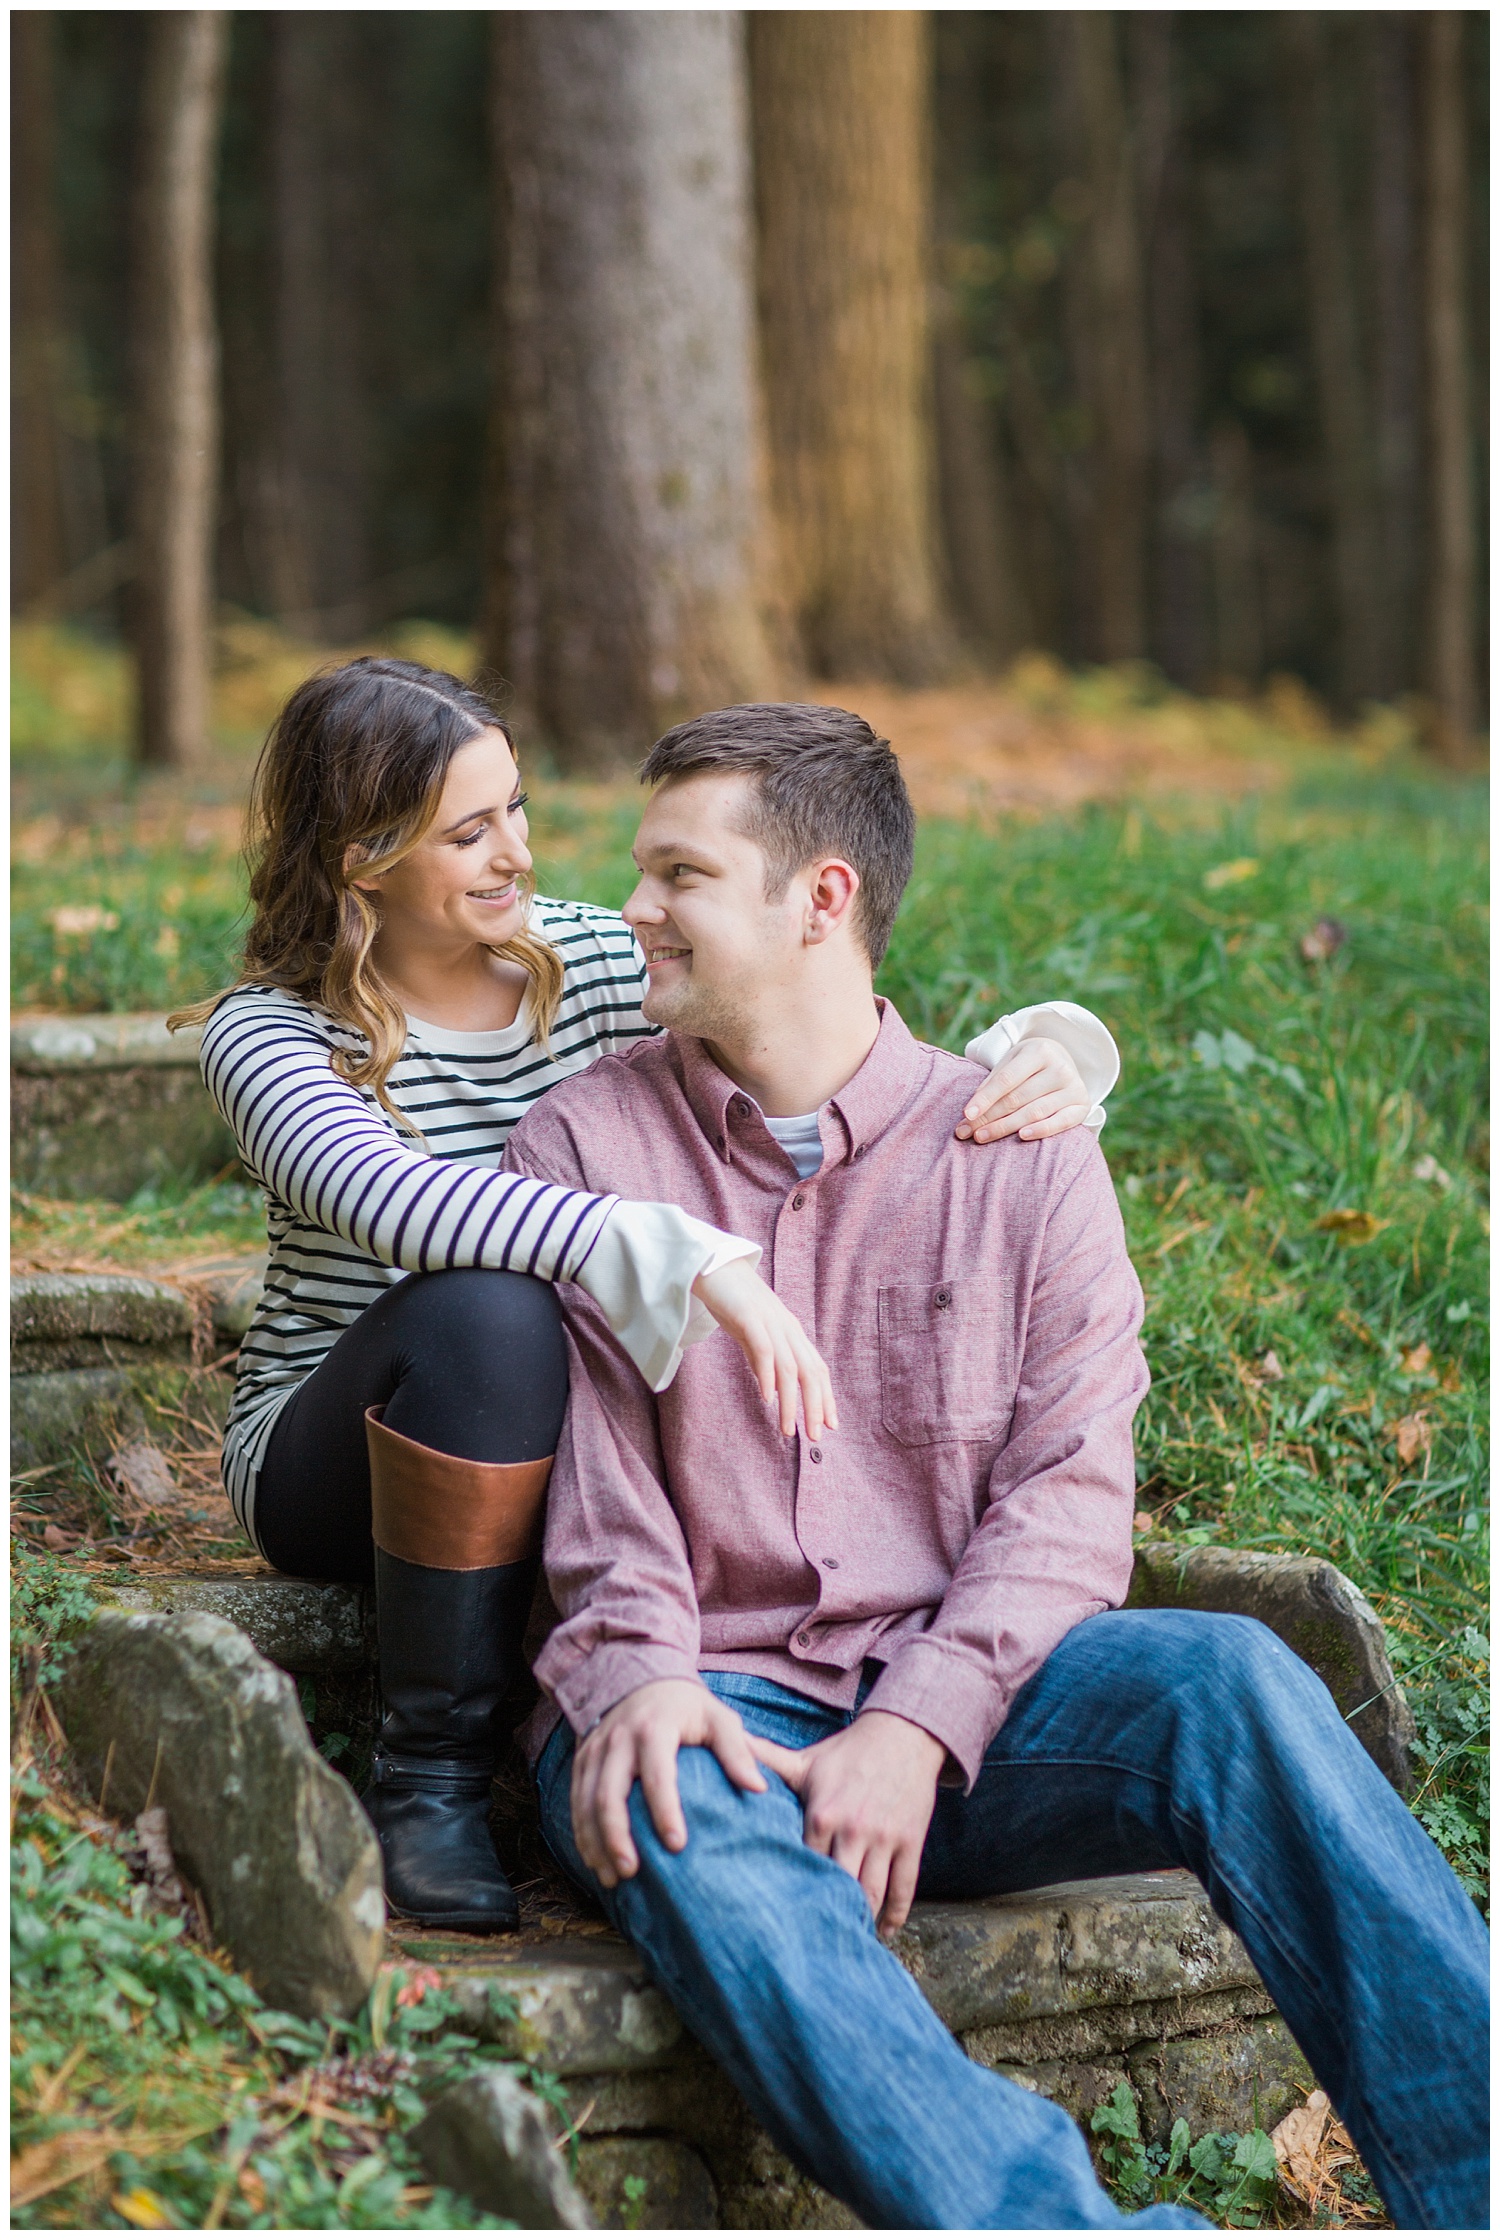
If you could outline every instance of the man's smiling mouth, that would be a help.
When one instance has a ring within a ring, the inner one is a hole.
[[[646,952],[646,959],[648,967],[676,959],[684,958],[691,955],[691,949],[684,947],[654,947]]]

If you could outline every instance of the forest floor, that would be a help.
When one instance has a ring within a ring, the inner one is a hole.
[[[1125,1058],[1103,1140],[1148,1306],[1144,1338],[1155,1384],[1138,1421],[1139,1524],[1183,1541],[1327,1556],[1379,1608],[1419,1726],[1415,1808],[1480,1904],[1486,1887],[1487,951],[1484,794],[1479,778],[1426,764],[1397,710],[1339,734],[1290,683],[1256,703],[1188,701],[1132,671],[1074,678],[1034,661],[999,683],[912,694],[848,687],[822,695],[866,712],[897,744],[921,811],[917,867],[880,982],[918,1034],[951,1047],[1021,1001],[1070,996],[1103,1013]],[[255,737],[311,657],[245,625],[225,656],[216,761],[186,785],[128,785],[119,658],[67,632],[24,632],[18,652],[13,997],[25,1009],[164,1009],[225,980],[244,903],[237,825]],[[70,2074],[44,2011],[70,1965],[106,2000],[105,1956],[52,1960],[68,1909],[129,1906],[94,1889],[124,1840],[89,1832],[48,1768],[34,1676],[83,1578],[17,1521],[34,1762],[23,1783],[25,1903],[50,1926],[21,1985],[17,2136],[25,2153],[100,2122],[99,2108],[136,2089],[95,2041]],[[228,2110],[174,2160],[124,2118],[119,2159],[37,2196],[17,2221],[131,2223],[132,2170],[176,2222],[199,2222],[240,2157],[217,2214],[227,2224],[440,2221],[384,2144],[352,2193],[346,2164],[233,2127]],[[225,1179],[119,1207],[17,1198],[12,1243],[19,1265],[168,1268],[262,1244],[257,1196]],[[573,786],[527,769],[542,888],[618,905],[640,793],[632,784]],[[269,2056],[222,1989],[168,1990],[167,2011],[220,2016],[192,2029],[238,2031],[249,2095],[275,2092]],[[466,658],[461,640],[408,629],[399,650],[450,665]],[[71,1496],[107,1538],[103,1491],[82,1463]],[[1277,2224],[1291,2213],[1262,2191],[1219,2218]],[[180,1459],[210,1482],[203,1434],[184,1425]],[[277,2196],[282,2151],[301,2173]]]

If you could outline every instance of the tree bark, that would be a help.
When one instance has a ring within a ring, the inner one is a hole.
[[[1475,546],[1466,366],[1464,243],[1467,219],[1467,170],[1462,73],[1462,16],[1453,11],[1434,11],[1421,17],[1423,52],[1424,272],[1427,409],[1430,456],[1429,605],[1426,666],[1441,747],[1449,753],[1461,753],[1472,737],[1475,720]]]
[[[1423,531],[1421,493],[1420,298],[1416,249],[1417,212],[1413,79],[1415,55],[1412,19],[1402,11],[1367,16],[1363,29],[1369,133],[1369,191],[1375,325],[1374,446],[1382,525],[1382,694],[1396,694],[1416,681],[1418,563]]]
[[[68,567],[58,402],[63,376],[63,323],[56,201],[56,128],[52,14],[46,10],[15,11],[11,18],[11,115],[13,158],[12,250],[13,296],[12,365],[12,604],[23,612],[57,586]]]
[[[951,654],[938,565],[927,282],[930,248],[929,17],[917,11],[757,11],[749,16],[759,288],[773,491],[785,576],[807,659],[819,673],[919,680],[940,672]]]
[[[566,768],[586,768],[641,751],[664,726],[706,708],[767,695],[773,685],[758,595],[762,524],[758,478],[752,237],[743,48],[739,19],[725,12],[547,11],[496,15],[493,117],[498,199],[495,360],[485,659],[510,682],[520,719],[542,732]]]
[[[140,163],[133,299],[135,398],[132,463],[135,576],[130,604],[138,689],[136,755],[142,765],[178,767],[201,755],[207,740],[213,590],[212,561],[218,449],[217,343],[212,284],[214,170],[230,20],[223,10],[150,14],[140,130]]]
[[[1351,245],[1343,203],[1326,26],[1318,15],[1296,10],[1280,18],[1302,206],[1309,322],[1328,474],[1340,647],[1339,671],[1342,696],[1351,704],[1378,694],[1382,684],[1380,528],[1364,360],[1361,353]]]
[[[1246,432],[1238,421],[1223,421],[1215,427],[1210,443],[1214,482],[1213,561],[1216,669],[1219,683],[1236,688],[1253,687],[1264,665],[1263,605],[1260,591],[1252,455]]]
[[[1147,649],[1147,521],[1150,481],[1150,444],[1144,290],[1133,152],[1123,96],[1114,16],[1108,11],[1068,11],[1059,26],[1070,116],[1086,185],[1088,214],[1083,231],[1082,386],[1093,437],[1093,488],[1085,546],[1091,551],[1094,625],[1098,657],[1110,661],[1142,657]]]

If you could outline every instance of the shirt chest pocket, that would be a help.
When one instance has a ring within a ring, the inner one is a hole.
[[[992,1288],[973,1280],[939,1279],[931,1283],[882,1286],[877,1294],[883,1426],[902,1445],[918,1446],[947,1441],[986,1441],[999,1438],[1009,1418],[1014,1398],[1014,1378]]]

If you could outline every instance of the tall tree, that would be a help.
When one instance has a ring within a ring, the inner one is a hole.
[[[12,242],[13,308],[12,351],[12,601],[22,611],[57,586],[67,567],[58,400],[62,377],[63,327],[56,207],[56,144],[52,12],[28,9],[11,15],[11,114],[13,161]]]
[[[760,308],[773,491],[784,573],[807,659],[821,673],[918,679],[935,673],[948,657],[948,635],[938,565],[928,317],[930,18],[918,11],[770,11],[749,15]]]
[[[1472,463],[1466,371],[1465,240],[1467,221],[1467,163],[1462,70],[1463,16],[1449,10],[1422,15],[1423,97],[1425,344],[1430,471],[1429,606],[1426,667],[1442,745],[1450,752],[1462,751],[1473,733],[1475,718],[1475,579]]]
[[[1415,45],[1412,19],[1405,11],[1393,10],[1366,16],[1362,26],[1374,321],[1374,451],[1382,529],[1382,693],[1397,693],[1410,682],[1417,648],[1418,563],[1423,531],[1421,496],[1421,314],[1416,247],[1417,213],[1414,80]]]
[[[1340,646],[1340,680],[1345,699],[1353,703],[1379,693],[1382,684],[1380,532],[1365,355],[1361,348],[1353,259],[1338,157],[1339,145],[1327,27],[1321,15],[1293,10],[1280,18],[1302,211],[1308,314],[1328,477]]]
[[[495,16],[493,121],[498,207],[493,466],[485,644],[487,661],[510,681],[522,716],[541,729],[567,767],[582,768],[640,750],[664,724],[717,704],[762,696],[771,688],[766,636],[757,602],[761,525],[757,474],[752,243],[743,45],[738,19],[721,11],[549,11]]]
[[[1083,543],[1092,560],[1093,628],[1098,656],[1108,661],[1139,657],[1147,651],[1147,534],[1151,450],[1144,283],[1134,152],[1123,87],[1115,17],[1108,11],[1068,11],[1057,24],[1063,69],[1065,130],[1082,174],[1081,284],[1075,292],[1075,355],[1092,438],[1091,487],[1084,512]]]
[[[213,591],[212,562],[218,438],[218,353],[212,286],[213,184],[229,25],[227,11],[186,11],[149,14],[141,115],[133,293],[135,397],[131,491],[135,572],[129,609],[137,672],[137,759],[146,766],[179,766],[203,752],[207,737]]]

